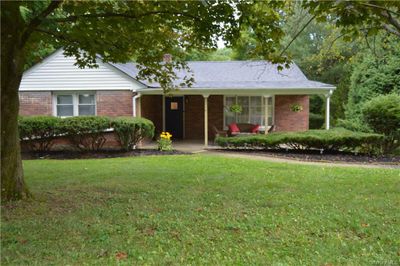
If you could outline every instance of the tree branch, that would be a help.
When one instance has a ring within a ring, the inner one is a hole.
[[[387,18],[391,25],[392,25],[398,30],[400,30],[400,22],[398,21],[394,18],[393,17],[389,12],[386,12],[386,15],[385,12],[382,12],[385,17]]]
[[[91,14],[86,14],[71,16],[66,17],[62,18],[51,18],[46,20],[56,22],[62,23],[67,22],[74,22],[81,18],[114,18],[119,17],[133,19],[137,19],[148,16],[155,15],[167,14],[172,15],[183,16],[188,17],[194,19],[198,19],[198,17],[184,13],[180,12],[162,11],[151,11],[139,15],[135,15],[127,13],[113,13]]]
[[[361,5],[372,8],[379,9],[383,10],[390,13],[395,14],[400,16],[400,13],[397,12],[386,8],[382,6],[375,5],[370,3],[361,3]]]
[[[391,26],[387,24],[383,24],[382,28],[383,26],[383,30],[384,29],[390,33],[391,33],[399,37],[400,37],[400,31],[398,31],[395,29],[391,27],[389,27]]]
[[[78,43],[79,45],[79,41],[66,38],[66,37],[60,34],[49,31],[39,28],[35,28],[34,31],[46,34],[59,39],[64,41],[74,43]]]
[[[284,53],[297,38],[306,28],[315,18],[317,16],[315,15],[313,16],[309,19],[309,20],[297,33],[288,44],[281,52],[280,55],[281,57]]]
[[[52,0],[50,4],[37,16],[30,21],[21,37],[21,45],[24,46],[26,42],[29,38],[32,33],[42,22],[47,16],[57,8],[59,7],[59,6],[62,2],[62,0]]]

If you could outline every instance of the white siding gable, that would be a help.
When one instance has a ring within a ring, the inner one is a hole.
[[[75,61],[74,57],[65,57],[62,49],[60,49],[45,59],[43,62],[39,63],[24,73],[20,86],[20,91],[54,91],[77,90],[134,90],[146,87],[107,63],[98,62],[99,68],[86,68],[82,69],[74,65]]]

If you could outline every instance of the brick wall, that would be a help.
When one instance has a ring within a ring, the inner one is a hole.
[[[133,94],[129,91],[96,91],[96,101],[97,115],[114,116],[132,116],[132,98]],[[53,115],[52,96],[52,92],[19,92],[20,104],[20,115]]]
[[[150,120],[154,123],[156,129],[155,130],[155,134],[158,135],[162,130],[162,96],[160,95],[142,95],[140,101],[141,99],[141,116]]]
[[[189,95],[185,97],[185,139],[204,139],[204,99],[202,95]],[[208,120],[209,130],[208,134],[210,139],[213,139],[215,134],[211,126],[215,126],[219,129],[223,129],[223,96],[219,95],[213,95],[208,97]]]
[[[133,95],[131,91],[97,91],[96,93],[97,111],[97,115],[112,116],[132,116],[133,111],[132,100]]]
[[[309,96],[305,95],[275,95],[275,121],[276,131],[303,131],[309,129]],[[300,104],[303,108],[303,110],[299,112],[293,112],[290,108],[292,104]]]
[[[19,114],[24,116],[35,115],[52,115],[53,111],[52,106],[52,97],[51,92],[19,92],[20,107]]]

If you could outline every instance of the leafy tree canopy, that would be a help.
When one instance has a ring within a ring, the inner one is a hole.
[[[360,119],[362,104],[363,103],[377,96],[392,93],[400,93],[400,43],[396,38],[390,37],[386,38],[379,38],[379,39],[372,49],[365,49],[357,55],[351,78],[348,102],[346,109],[346,119]]]
[[[218,2],[196,1],[95,1],[51,1],[25,1],[27,2],[9,3],[19,9],[24,29],[21,37],[25,45],[25,51],[28,56],[28,65],[36,58],[41,56],[38,52],[38,46],[46,47],[44,51],[40,49],[41,53],[45,52],[48,47],[64,47],[66,54],[76,58],[78,66],[83,67],[87,66],[91,67],[95,66],[96,55],[100,55],[104,61],[119,62],[126,62],[134,59],[139,65],[140,70],[139,77],[157,81],[165,88],[170,88],[172,79],[176,77],[172,68],[185,68],[185,52],[195,49],[211,49],[216,47],[217,37],[221,36],[227,44],[233,45],[238,37],[242,27],[250,27],[257,35],[257,40],[261,43],[258,48],[258,52],[264,54],[269,59],[281,63],[287,60],[283,57],[279,57],[274,53],[283,35],[278,23],[281,18],[281,10],[285,9],[284,2],[261,2],[253,3],[246,1],[224,1]],[[175,60],[170,64],[162,64],[162,56],[167,53],[173,54]],[[3,13],[6,17],[11,15],[6,9]],[[193,81],[188,77],[185,83],[189,84]]]

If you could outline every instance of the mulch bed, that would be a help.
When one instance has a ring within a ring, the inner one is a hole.
[[[237,149],[218,149],[217,151],[229,152],[242,153],[256,155],[260,155],[280,158],[284,158],[295,159],[303,161],[332,162],[355,163],[363,163],[367,164],[371,163],[380,164],[396,165],[400,165],[400,156],[371,156],[363,154],[356,154],[348,152],[330,152],[326,151],[321,154],[319,150],[263,150]]]
[[[123,157],[134,157],[138,156],[159,155],[174,155],[191,154],[189,153],[175,150],[171,151],[160,151],[153,149],[138,149],[127,152],[123,151],[113,151],[115,150],[92,152],[66,151],[50,151],[45,153],[35,152],[22,152],[22,159],[28,160],[37,159],[90,159],[114,158]]]

